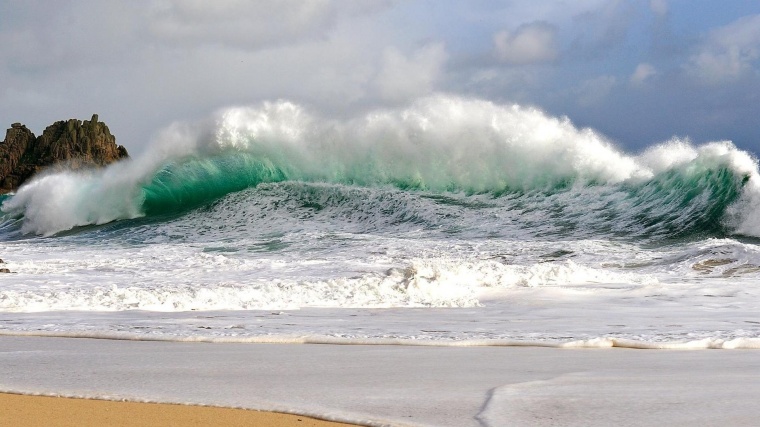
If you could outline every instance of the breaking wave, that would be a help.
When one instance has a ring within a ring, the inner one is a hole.
[[[439,95],[418,101],[407,108],[375,111],[347,120],[333,120],[316,116],[303,107],[286,101],[269,102],[253,107],[227,109],[202,122],[175,124],[163,130],[143,156],[96,171],[44,173],[2,202],[6,228],[19,229],[23,233],[50,235],[77,227],[127,219],[183,213],[225,198],[229,194],[254,187],[243,204],[260,204],[261,184],[290,182],[274,209],[300,197],[302,209],[340,211],[370,209],[367,220],[376,221],[378,216],[410,218],[425,227],[442,227],[440,215],[432,214],[424,200],[435,200],[438,206],[455,204],[465,210],[484,206],[510,213],[510,223],[520,223],[521,227],[568,234],[673,237],[695,234],[709,237],[736,234],[760,236],[760,219],[754,213],[760,205],[760,181],[756,159],[725,141],[696,146],[676,138],[637,155],[626,154],[593,130],[576,128],[567,118],[553,118],[534,108],[498,105],[487,101]],[[466,213],[458,213],[459,227],[467,228]]]

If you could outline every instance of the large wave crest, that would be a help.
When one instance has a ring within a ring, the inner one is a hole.
[[[22,217],[22,232],[49,235],[79,226],[186,210],[240,190],[266,182],[298,181],[334,183],[361,186],[391,186],[404,190],[439,192],[490,193],[495,196],[534,193],[554,194],[587,187],[614,187],[614,193],[626,194],[613,217],[625,217],[643,227],[665,222],[677,232],[696,222],[703,228],[722,227],[732,232],[760,236],[760,220],[751,213],[760,205],[760,183],[756,159],[727,142],[716,142],[696,147],[683,140],[674,139],[636,155],[625,154],[593,129],[577,129],[567,118],[553,118],[536,109],[443,95],[421,99],[406,108],[379,110],[344,120],[320,117],[301,106],[286,101],[266,102],[257,106],[225,109],[204,121],[173,124],[161,132],[142,156],[95,171],[48,172],[35,178],[2,204],[4,213]],[[582,208],[603,210],[611,207],[599,205]],[[608,197],[607,206],[617,200]]]

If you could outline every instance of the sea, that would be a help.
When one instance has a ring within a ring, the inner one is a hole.
[[[629,153],[600,133],[530,107],[438,94],[407,105],[328,117],[291,101],[276,101],[223,109],[202,120],[174,123],[159,131],[140,156],[96,170],[48,170],[1,200],[0,255],[10,273],[0,274],[0,334],[140,340],[424,345],[673,348],[760,348],[760,173],[756,156],[722,140],[697,145],[678,137]]]

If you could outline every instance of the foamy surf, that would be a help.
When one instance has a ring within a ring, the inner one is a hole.
[[[758,293],[754,284],[760,271],[756,207],[760,201],[756,158],[725,141],[697,145],[676,138],[638,153],[625,153],[594,130],[577,128],[566,118],[553,118],[536,109],[437,94],[402,108],[378,110],[342,119],[322,117],[295,103],[280,101],[224,110],[203,121],[173,124],[162,131],[142,156],[98,171],[45,173],[3,200],[0,233],[8,274],[0,275],[0,332],[94,337],[128,336],[137,339],[237,341],[308,337],[352,343],[448,343],[440,345],[486,345],[621,346],[656,348],[751,348],[760,336]]]

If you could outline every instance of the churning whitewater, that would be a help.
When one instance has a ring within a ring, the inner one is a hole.
[[[141,157],[89,172],[57,172],[39,176],[2,201],[2,256],[15,274],[0,276],[0,333],[191,340],[288,341],[295,342],[393,340],[404,343],[511,343],[648,346],[755,347],[760,341],[759,292],[760,180],[756,158],[725,140],[697,146],[676,138],[635,154],[624,153],[592,129],[577,129],[567,118],[553,118],[536,109],[441,95],[419,100],[406,108],[379,110],[344,120],[319,117],[300,105],[282,101],[225,110],[202,122],[175,124],[163,130]]]

